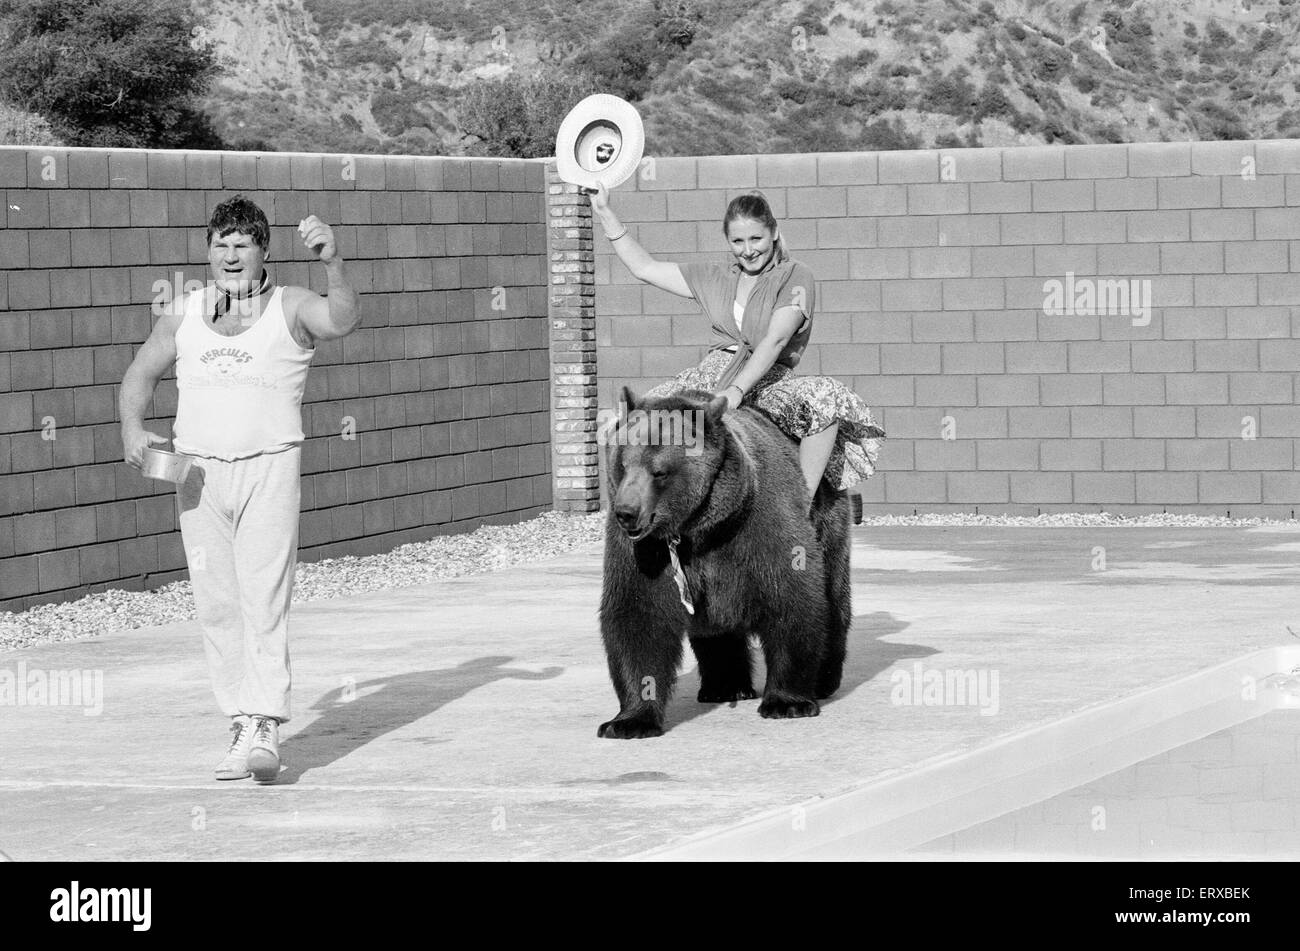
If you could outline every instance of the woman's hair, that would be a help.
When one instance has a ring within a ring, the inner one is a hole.
[[[733,198],[729,203],[723,218],[722,231],[727,237],[729,225],[735,220],[746,219],[758,221],[769,229],[776,238],[775,243],[777,261],[785,261],[788,256],[783,240],[778,234],[778,223],[765,196],[760,191],[752,191]]]
[[[237,195],[220,203],[214,208],[207,229],[207,240],[210,245],[214,234],[222,237],[235,231],[252,237],[264,252],[268,249],[270,238],[269,222],[264,212],[253,201],[242,195]]]

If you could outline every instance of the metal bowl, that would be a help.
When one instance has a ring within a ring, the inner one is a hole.
[[[142,451],[143,460],[142,473],[147,477],[178,484],[184,483],[189,473],[194,457],[179,453],[146,446]]]

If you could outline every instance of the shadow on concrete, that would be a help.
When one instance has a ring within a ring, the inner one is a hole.
[[[310,770],[326,766],[346,756],[379,737],[415,722],[476,689],[502,679],[529,680],[549,680],[563,673],[563,667],[550,666],[539,672],[506,667],[513,657],[487,656],[464,662],[456,667],[411,672],[341,687],[323,696],[310,709],[324,712],[300,732],[286,738],[281,744],[281,756],[284,767],[278,781],[280,785],[292,784]],[[371,693],[364,692],[373,687],[380,688]]]
[[[848,650],[841,686],[832,697],[821,702],[822,707],[828,707],[843,699],[859,687],[873,680],[902,660],[928,657],[940,652],[936,649],[918,644],[882,642],[881,638],[900,633],[910,625],[906,622],[900,622],[891,612],[880,611],[869,614],[857,616],[849,633]]]
[[[830,706],[904,659],[924,658],[939,652],[935,649],[917,644],[885,643],[882,638],[899,633],[909,626],[887,611],[856,617],[849,633],[848,650],[841,686],[832,697],[820,703],[824,707]],[[665,727],[670,729],[723,707],[734,708],[742,705],[756,712],[759,700],[717,704],[704,704],[695,700],[699,687],[698,666],[682,673],[666,712]],[[759,651],[755,665],[754,686],[761,691],[764,674]],[[685,649],[689,657],[689,645]]]

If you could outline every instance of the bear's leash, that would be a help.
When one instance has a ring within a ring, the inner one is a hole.
[[[678,587],[681,602],[689,614],[694,615],[694,605],[690,595],[686,576],[681,566],[677,550],[680,540],[680,536],[673,535],[667,542],[668,550],[675,581]]]

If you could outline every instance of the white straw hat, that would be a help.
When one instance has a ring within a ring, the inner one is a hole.
[[[599,182],[612,189],[632,176],[640,163],[644,148],[644,131],[641,118],[635,107],[621,98],[607,94],[596,94],[583,99],[567,115],[560,125],[556,141],[557,170],[560,177],[569,183],[592,188]]]

